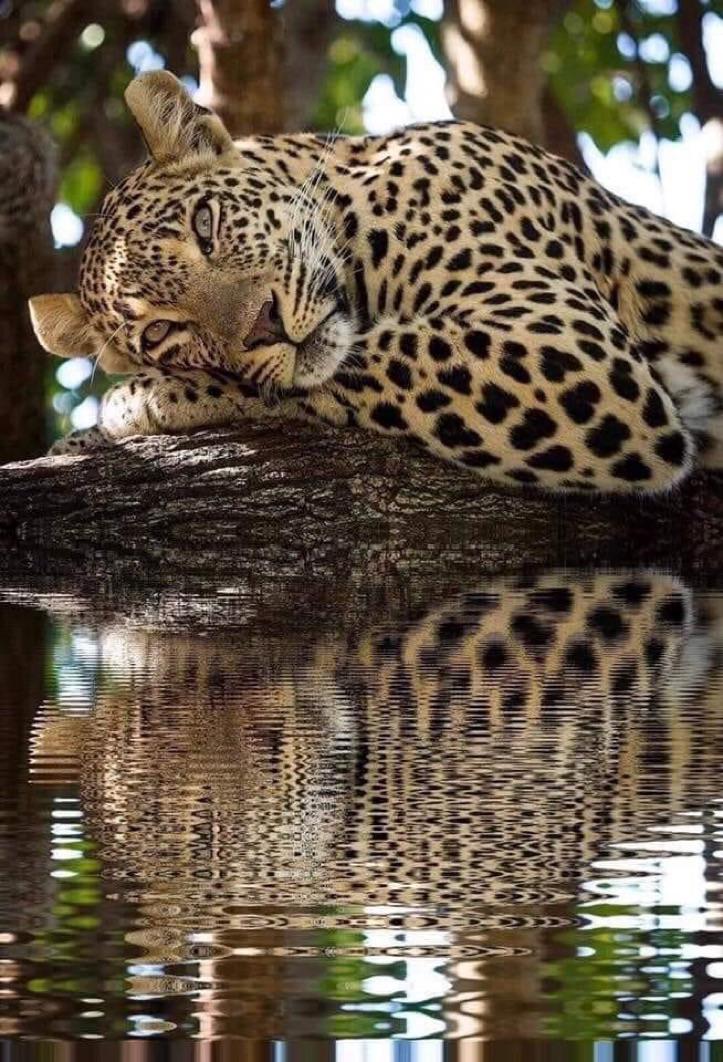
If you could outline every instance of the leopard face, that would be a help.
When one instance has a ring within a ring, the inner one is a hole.
[[[170,364],[182,368],[214,367],[231,372],[261,387],[311,387],[331,376],[350,351],[353,328],[338,252],[327,214],[310,191],[317,175],[313,165],[307,174],[274,165],[256,150],[238,150],[216,118],[194,105],[169,74],[171,93],[163,110],[158,108],[157,95],[130,90],[129,98],[152,151],[152,159],[137,169],[107,196],[82,259],[75,331],[134,367]]]

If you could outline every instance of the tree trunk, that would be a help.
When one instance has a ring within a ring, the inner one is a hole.
[[[449,0],[445,7],[442,29],[442,44],[448,72],[450,104],[457,117],[499,127],[566,155],[579,164],[580,158],[573,133],[565,128],[566,120],[553,101],[545,96],[545,75],[541,65],[541,56],[554,21],[568,4],[569,0],[480,0]]]
[[[723,213],[723,118],[714,118],[706,122],[703,130],[706,141],[705,161],[706,165],[706,182],[705,187],[703,216],[701,229],[704,235],[712,238],[718,217]]]
[[[46,447],[45,380],[48,363],[32,332],[27,306],[28,296],[49,290],[52,286],[53,257],[49,218],[54,198],[55,176],[51,145],[44,135],[24,119],[0,110],[0,380],[0,414],[2,418],[0,437],[0,462],[22,459],[40,454]]]
[[[281,8],[284,59],[283,72],[285,128],[294,131],[309,129],[327,71],[327,54],[333,38],[336,22],[335,0],[292,0]]]
[[[705,235],[712,235],[717,218],[723,211],[723,92],[716,86],[711,77],[704,44],[702,21],[707,9],[697,0],[679,0],[677,20],[680,45],[690,64],[693,76],[692,89],[694,111],[706,133],[706,182],[703,223],[702,228]]]
[[[472,474],[446,466],[401,443],[370,434],[290,424],[285,431],[252,424],[241,430],[172,437],[137,438],[85,457],[44,459],[0,468],[0,553],[6,586],[9,573],[26,580],[50,572],[55,587],[63,577],[74,587],[100,587],[107,578],[174,585],[197,576],[252,586],[280,580],[313,580],[320,594],[356,583],[410,586],[426,572],[480,573],[533,566],[664,564],[675,569],[717,566],[723,541],[723,477],[700,473],[678,493],[655,499],[595,497],[555,498],[538,493],[499,492]]]
[[[198,0],[199,25],[192,35],[192,42],[198,49],[200,79],[199,102],[215,111],[222,119],[233,136],[279,132],[284,126],[283,112],[282,59],[278,12],[271,7],[268,0]]]
[[[544,89],[542,99],[544,130],[543,146],[549,151],[564,158],[578,166],[583,172],[589,172],[578,143],[575,130],[548,83]]]

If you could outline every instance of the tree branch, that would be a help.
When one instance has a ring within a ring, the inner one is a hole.
[[[706,183],[702,229],[705,235],[712,236],[717,218],[723,210],[723,94],[714,83],[711,77],[704,45],[702,19],[705,12],[698,0],[678,0],[677,22],[680,45],[690,64],[693,77],[692,88],[694,111],[702,126],[708,126],[707,133]]]
[[[0,544],[4,567],[25,575],[46,569],[82,580],[110,577],[174,579],[192,572],[244,580],[313,578],[331,586],[376,574],[386,579],[416,571],[489,571],[528,565],[643,564],[695,567],[717,562],[723,542],[723,477],[701,474],[671,497],[644,500],[594,496],[559,498],[530,493],[497,491],[470,473],[448,467],[400,443],[371,434],[291,425],[286,432],[249,424],[243,430],[174,437],[138,438],[86,457],[47,459],[0,468]]]
[[[631,19],[627,0],[615,0],[614,5],[618,13],[621,28],[633,41],[635,50],[633,61],[636,75],[638,94],[648,120],[649,127],[655,138],[656,144],[655,164],[654,171],[660,181],[659,159],[657,146],[661,140],[659,119],[652,105],[652,99],[653,91],[646,65],[641,56],[638,35]]]
[[[284,60],[283,71],[285,126],[290,132],[308,128],[327,72],[327,53],[332,40],[337,17],[333,0],[295,0],[284,5],[281,11],[284,45]]]
[[[680,46],[690,64],[693,76],[692,91],[695,113],[702,125],[712,118],[720,118],[723,95],[714,84],[709,71],[703,37],[702,19],[705,11],[698,0],[678,0],[677,25]]]
[[[589,172],[583,156],[578,144],[575,131],[568,118],[548,83],[543,91],[542,102],[542,111],[545,134],[544,139],[544,145],[547,150],[571,161],[584,172]]]

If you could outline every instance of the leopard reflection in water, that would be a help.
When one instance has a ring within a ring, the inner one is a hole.
[[[163,974],[145,967],[131,978],[131,991],[186,998],[203,1035],[314,1036],[340,1013],[339,1000],[314,998],[332,961],[361,959],[365,978],[386,973],[380,958],[408,965],[442,962],[446,978],[441,1011],[426,1015],[448,1034],[540,1035],[544,963],[562,951],[561,930],[572,925],[593,866],[615,843],[631,841],[709,803],[717,789],[723,732],[721,704],[684,699],[718,663],[720,648],[713,596],[697,607],[683,583],[667,574],[552,574],[527,579],[491,580],[421,615],[338,636],[222,630],[205,637],[140,629],[119,621],[97,631],[103,675],[92,712],[69,722],[61,704],[46,703],[36,719],[32,768],[40,785],[48,764],[74,761],[89,832],[98,842],[104,870],[138,911],[125,936],[144,964],[163,964]],[[347,1005],[370,1001],[360,986]],[[404,1020],[390,1018],[389,1031],[404,1031]]]

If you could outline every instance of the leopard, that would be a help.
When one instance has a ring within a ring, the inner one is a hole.
[[[125,96],[150,156],[106,196],[82,256],[78,292],[38,295],[29,304],[36,335],[51,355],[92,357],[104,371],[124,374],[104,395],[96,427],[63,440],[54,452],[75,454],[136,435],[180,433],[262,420],[290,432],[299,420],[407,438],[424,453],[499,486],[563,492],[665,493],[674,490],[695,467],[723,467],[723,251],[714,242],[622,200],[571,164],[510,133],[457,120],[411,125],[386,135],[278,134],[232,138],[218,116],[197,104],[169,71],[153,71],[132,79]]]

